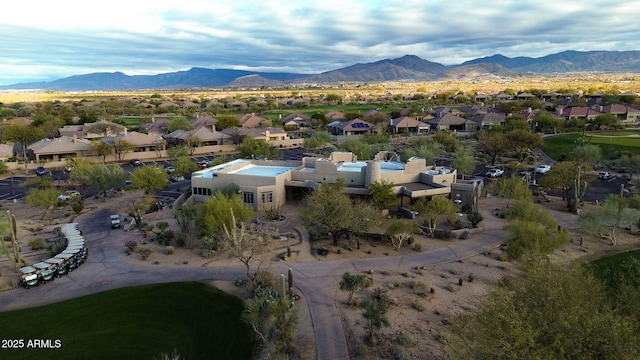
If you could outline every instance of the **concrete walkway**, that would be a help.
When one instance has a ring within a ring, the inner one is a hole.
[[[377,272],[385,270],[400,270],[455,261],[478,254],[501,245],[506,241],[508,234],[503,230],[504,220],[498,218],[490,212],[501,204],[494,198],[482,198],[480,204],[485,231],[467,240],[449,245],[443,241],[443,248],[401,256],[370,259],[319,261],[299,263],[276,263],[268,269],[275,273],[286,273],[289,267],[293,269],[296,286],[308,301],[317,348],[317,358],[322,360],[349,359],[348,346],[337,308],[337,294],[339,280],[344,272],[365,272],[371,269]],[[110,209],[99,209],[77,217],[90,253],[86,262],[76,270],[58,279],[53,283],[27,290],[20,288],[0,293],[0,312],[43,305],[117,288],[164,282],[214,280],[233,281],[244,276],[244,269],[240,266],[214,266],[208,267],[178,266],[167,268],[160,268],[150,264],[134,264],[123,262],[120,257],[124,237],[135,235],[117,231],[117,237],[113,230],[93,230],[92,224],[99,223],[109,216]],[[571,223],[570,219],[557,219],[566,227]],[[558,212],[559,217],[576,217],[571,214]]]

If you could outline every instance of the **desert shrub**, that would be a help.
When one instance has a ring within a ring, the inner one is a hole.
[[[32,250],[39,250],[43,248],[44,248],[44,240],[41,238],[36,238],[35,239],[31,239],[28,243]]]
[[[445,287],[446,291],[447,289],[448,291],[454,293],[452,292],[456,292],[460,289],[452,284],[447,284]]]
[[[468,282],[473,282],[475,279],[475,274],[471,273],[469,273],[467,279]]]
[[[170,255],[174,254],[175,250],[173,246],[166,246],[165,249],[165,253],[166,255]]]
[[[177,246],[182,247],[185,245],[186,239],[186,235],[182,233],[178,233],[175,237],[175,241]]]
[[[411,281],[410,285],[409,286],[417,295],[421,296],[425,296],[429,293],[429,288],[427,284],[423,282],[417,281]]]
[[[271,271],[261,270],[256,273],[253,282],[254,289],[258,288],[262,288],[273,287],[274,285],[274,275]]]
[[[396,342],[401,345],[408,346],[415,344],[415,341],[411,335],[401,333],[403,334],[399,334],[396,338]]]
[[[136,241],[130,240],[126,242],[125,243],[125,247],[130,251],[134,251],[138,244]]]
[[[59,241],[56,241],[52,244],[47,247],[47,248],[51,253],[52,257],[62,252],[66,247],[67,246],[66,241],[62,240],[57,240]]]
[[[78,214],[84,209],[84,205],[80,203],[74,203],[72,206],[72,210],[77,214]]]
[[[146,260],[152,253],[153,252],[151,249],[147,248],[141,248],[137,250],[140,255],[142,260]]]
[[[421,244],[416,243],[413,247],[414,251],[419,252],[423,251],[422,250],[422,248]]]
[[[412,304],[412,308],[413,308],[419,312],[422,312],[426,310],[426,307],[422,302],[418,301],[417,301]]]
[[[483,220],[483,217],[481,213],[476,211],[472,211],[474,212],[470,212],[467,216],[467,218],[471,223],[474,228]]]

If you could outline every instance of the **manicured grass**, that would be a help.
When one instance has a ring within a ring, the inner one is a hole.
[[[631,261],[640,261],[640,250],[634,250],[602,258],[592,262],[588,265],[594,272],[597,277],[603,280],[608,287],[612,290],[614,290],[619,281],[624,278],[633,282],[636,286],[640,285],[640,279],[636,278],[640,269],[637,268],[637,263]]]
[[[28,339],[43,339],[60,340],[62,345],[59,349],[0,349],[0,356],[5,359],[160,359],[161,353],[171,354],[175,349],[182,359],[251,359],[255,347],[253,331],[240,320],[244,305],[241,300],[205,284],[194,282],[179,283],[159,284],[113,290],[46,306],[4,313],[0,313],[0,339],[24,339],[26,346]]]
[[[612,152],[629,152],[633,154],[640,154],[640,138],[636,137],[625,137],[623,135],[640,134],[640,131],[622,131],[618,132],[587,133],[584,141],[597,146],[601,148],[603,158],[607,160]],[[582,134],[570,134],[555,137],[545,138],[542,150],[554,160],[558,160],[562,154],[569,155],[575,146],[575,141],[581,138]]]

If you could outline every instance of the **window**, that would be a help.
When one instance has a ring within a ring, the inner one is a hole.
[[[261,199],[262,203],[272,203],[273,201],[273,192],[263,192],[261,195]]]
[[[244,192],[243,195],[244,203],[249,204],[253,204],[254,202],[254,194],[251,192]]]
[[[211,196],[212,194],[212,190],[209,188],[193,188],[193,194],[196,195],[202,195]]]

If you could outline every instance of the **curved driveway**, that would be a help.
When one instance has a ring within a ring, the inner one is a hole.
[[[240,266],[212,266],[204,267],[180,266],[159,268],[151,264],[132,264],[121,261],[123,238],[134,238],[135,234],[111,229],[107,221],[110,210],[105,208],[81,215],[75,220],[83,232],[90,254],[85,263],[78,269],[50,284],[26,290],[20,288],[0,293],[0,312],[43,305],[116,288],[163,282],[213,280],[233,281],[244,276],[244,269]],[[402,256],[348,260],[320,261],[300,263],[275,263],[269,269],[275,273],[286,273],[289,267],[293,269],[296,286],[306,299],[310,310],[317,350],[317,358],[324,360],[349,358],[347,342],[336,305],[337,283],[344,272],[365,272],[371,269],[376,271],[405,269],[453,261],[471,256],[496,247],[505,242],[507,234],[502,230],[503,222],[490,213],[491,205],[482,204],[485,230],[468,240],[429,251]]]

